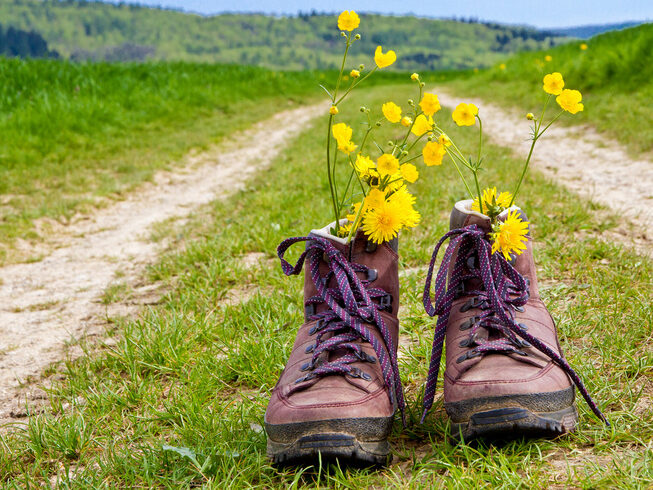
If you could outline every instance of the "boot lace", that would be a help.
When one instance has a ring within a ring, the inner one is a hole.
[[[453,301],[462,295],[472,297],[461,308],[462,312],[476,307],[481,310],[481,314],[472,318],[460,327],[471,331],[465,345],[473,347],[456,361],[460,362],[490,352],[494,353],[527,355],[524,349],[533,347],[547,356],[568,375],[596,416],[609,426],[609,422],[592,399],[580,378],[565,359],[540,340],[527,332],[527,325],[516,323],[514,311],[522,311],[529,298],[529,286],[527,280],[500,254],[493,254],[486,233],[475,224],[466,227],[453,230],[444,235],[435,247],[428,270],[423,297],[424,308],[429,316],[438,315],[424,397],[422,423],[433,403],[446,330]],[[436,258],[440,248],[447,239],[451,239],[434,282],[434,303],[431,302],[431,287]],[[481,327],[498,334],[497,338],[484,340],[476,336]],[[465,290],[466,281],[470,280],[479,286],[471,290]],[[451,269],[451,274],[447,285],[447,278]]]
[[[308,320],[317,321],[309,333],[316,334],[316,342],[306,350],[313,353],[311,362],[302,366],[302,370],[309,371],[307,375],[298,379],[296,383],[330,375],[346,375],[371,380],[369,375],[351,364],[362,361],[372,363],[379,362],[385,384],[394,407],[400,409],[404,418],[405,402],[392,338],[380,312],[390,305],[391,296],[383,289],[370,287],[376,272],[361,264],[351,262],[327,239],[315,236],[307,236],[286,239],[278,247],[277,251],[284,274],[288,276],[300,274],[305,260],[318,294],[305,300],[305,305],[315,312],[314,305],[324,303],[329,308],[321,312],[308,315]],[[306,248],[294,266],[283,258],[289,246],[302,241],[307,242]],[[318,359],[323,352],[345,351],[331,362]],[[377,358],[368,355],[361,349],[360,338],[371,345]],[[330,271],[324,276],[320,275],[319,266],[322,261],[327,263]],[[382,343],[372,333],[370,328],[376,328],[380,334]],[[356,273],[367,273],[366,279],[361,280]],[[333,277],[337,287],[327,287]]]

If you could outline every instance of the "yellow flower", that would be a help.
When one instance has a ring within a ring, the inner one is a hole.
[[[446,147],[450,146],[452,143],[449,137],[444,133],[442,133],[438,139],[438,142],[442,145]]]
[[[432,142],[427,142],[422,152],[424,161],[427,166],[442,165],[442,160],[446,153],[445,146],[439,142],[431,141]]]
[[[400,166],[401,177],[410,183],[414,183],[418,178],[419,174],[417,169],[414,164],[407,163]]]
[[[368,237],[374,242],[378,244],[391,240],[395,237],[402,226],[401,209],[395,202],[384,202],[381,206],[373,210],[369,210],[365,215],[363,222],[363,230]]]
[[[405,186],[402,186],[389,196],[388,202],[395,204],[401,209],[401,215],[402,225],[408,227],[415,227],[420,221],[421,217],[419,213],[414,209],[415,197],[409,193]]]
[[[378,208],[384,204],[385,200],[385,192],[382,191],[376,188],[372,188],[369,192],[365,199],[365,203],[366,209],[374,209]]]
[[[571,114],[575,114],[580,111],[584,111],[584,105],[581,103],[582,97],[581,93],[579,91],[575,90],[564,89],[561,94],[556,97],[556,101],[560,106],[563,110],[570,112]]]
[[[535,117],[534,114],[529,112],[528,114],[527,112],[526,118],[529,120],[534,120]]]
[[[391,175],[399,171],[399,164],[397,158],[391,154],[384,154],[377,159],[377,170],[381,176]]]
[[[372,160],[368,157],[359,154],[354,164],[354,168],[362,179],[367,178],[372,176],[371,172],[376,170],[376,166]]]
[[[354,10],[349,11],[344,11],[339,15],[338,20],[338,28],[343,31],[352,31],[358,27],[360,23],[360,19]]]
[[[339,226],[338,231],[338,236],[341,238],[347,238],[352,227],[352,223],[347,223]]]
[[[351,214],[346,215],[347,220],[352,223],[356,224],[356,227],[358,227],[358,223],[354,223],[358,214],[360,207],[363,203],[362,202],[358,202],[353,204]],[[365,206],[361,212],[361,214],[358,221],[360,222],[360,220],[366,211],[367,210],[367,206],[365,204]]]
[[[417,136],[421,136],[427,132],[433,129],[434,122],[431,116],[427,117],[421,114],[415,119],[415,122],[411,128],[411,132]]]
[[[420,80],[419,79],[419,74],[417,73],[412,73],[411,76],[411,80],[416,81]]]
[[[512,193],[504,191],[497,195],[497,191],[496,186],[492,188],[487,188],[482,192],[483,208],[483,212],[486,212],[495,200],[496,205],[504,209],[508,208],[512,199]],[[471,207],[472,211],[480,212],[478,200],[477,196],[473,202]]]
[[[499,67],[501,70],[505,70],[506,69],[506,65],[505,63],[501,63],[499,66]]]
[[[426,93],[423,97],[419,104],[421,108],[425,115],[430,116],[434,115],[435,113],[441,109],[441,107],[437,95],[429,93]]]
[[[562,91],[565,84],[562,76],[559,72],[554,72],[545,76],[543,80],[543,90],[547,93],[554,95],[559,95]]]
[[[394,51],[390,50],[385,53],[382,52],[382,47],[378,45],[375,51],[374,58],[376,63],[379,68],[384,68],[389,66],[393,64],[396,60],[396,55]]]
[[[337,141],[339,145],[343,145],[351,140],[352,134],[352,128],[347,125],[348,124],[343,123],[339,123],[332,126],[332,132],[333,136]]]
[[[337,107],[335,106],[331,106],[329,110],[329,113],[332,115],[337,115],[338,113],[339,112]]]
[[[582,50],[586,50],[588,49],[588,45],[586,43],[582,43],[581,45],[580,43],[580,49]]]
[[[357,147],[357,145],[350,141],[341,144],[339,141],[338,145],[338,149],[342,151],[347,154],[354,152]]]
[[[546,55],[544,58],[546,62],[551,62],[552,60],[552,56],[550,55]]]
[[[412,119],[410,117],[404,116],[401,120],[401,124],[405,127],[409,127],[412,123]]]
[[[388,102],[382,105],[382,111],[387,120],[392,123],[398,123],[401,119],[401,108],[393,102]]]
[[[350,76],[355,79],[360,77],[360,71],[353,69],[352,69],[350,73]]]
[[[478,113],[478,108],[474,104],[470,103],[460,103],[456,108],[452,114],[453,121],[459,126],[471,126],[475,124],[475,117]]]
[[[529,222],[520,219],[518,210],[510,210],[505,220],[494,225],[493,230],[490,234],[492,241],[492,253],[499,251],[503,254],[506,260],[510,260],[510,254],[520,255],[526,248],[528,228]]]

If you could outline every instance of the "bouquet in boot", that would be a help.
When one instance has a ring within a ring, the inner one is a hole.
[[[268,455],[277,462],[339,457],[362,463],[384,463],[389,459],[390,448],[387,440],[396,410],[404,411],[403,391],[397,364],[399,290],[398,273],[398,234],[402,229],[416,227],[421,219],[408,186],[418,179],[420,171],[415,163],[424,153],[427,165],[439,164],[442,158],[427,141],[434,126],[432,117],[440,108],[437,96],[423,92],[424,85],[416,73],[406,81],[415,84],[418,103],[409,100],[406,114],[394,100],[378,108],[360,107],[367,119],[358,135],[339,114],[339,109],[372,75],[396,62],[396,53],[379,45],[373,53],[373,68],[347,66],[348,55],[361,37],[356,31],[361,21],[353,10],[340,13],[337,23],[343,40],[344,53],[337,79],[331,90],[323,86],[330,100],[324,166],[331,196],[331,224],[317,227],[306,236],[287,239],[279,245],[278,250],[284,274],[300,274],[305,262],[304,299],[305,315],[287,364],[274,390],[265,414],[265,425],[268,436]],[[377,129],[384,123],[396,124],[402,137],[383,143],[376,141]],[[305,250],[294,266],[284,259],[286,250],[296,242],[305,242]]]
[[[478,122],[479,142],[477,155],[466,157],[453,140],[444,134],[436,123],[432,129],[431,138],[444,138],[444,143],[432,141],[435,150],[449,155],[471,199],[457,202],[451,214],[450,230],[436,245],[428,271],[423,298],[426,314],[438,317],[424,398],[423,419],[433,402],[441,357],[445,338],[447,343],[444,379],[444,407],[452,422],[453,431],[464,438],[483,437],[519,437],[530,434],[555,435],[571,430],[577,425],[577,414],[574,404],[575,385],[596,415],[608,423],[589,395],[581,380],[565,359],[560,348],[554,323],[539,295],[528,222],[525,212],[514,204],[538,141],[550,126],[566,111],[573,114],[583,110],[580,91],[565,89],[561,73],[551,73],[543,78],[543,89],[548,95],[539,117],[529,113],[526,117],[533,122],[530,149],[513,192],[498,192],[495,186],[480,189],[479,174],[484,162],[482,155],[483,129],[479,110],[474,104],[460,103],[451,115],[458,126],[475,126]],[[440,247],[448,238],[450,242],[435,278],[434,267]],[[553,96],[561,109],[547,121],[544,116]]]

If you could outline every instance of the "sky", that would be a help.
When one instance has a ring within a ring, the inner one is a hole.
[[[329,13],[352,9],[361,12],[374,12],[388,14],[410,14],[433,17],[475,17],[485,21],[494,21],[511,24],[526,24],[542,28],[611,23],[633,20],[653,20],[653,0],[501,0],[364,0],[360,1],[320,0],[309,1],[291,0],[230,0],[127,0],[127,3],[174,8],[207,15],[228,12],[260,12],[280,15],[295,14],[313,10]],[[107,0],[117,4],[119,0]]]

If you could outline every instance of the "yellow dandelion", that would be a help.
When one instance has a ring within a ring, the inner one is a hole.
[[[562,76],[559,72],[555,72],[550,74],[545,75],[543,82],[543,90],[547,93],[554,95],[559,95],[562,91],[565,84]]]
[[[556,102],[560,105],[561,108],[573,114],[584,110],[584,106],[581,102],[582,98],[582,95],[579,91],[575,90],[564,89],[556,98]]]
[[[419,212],[414,209],[415,197],[409,193],[405,186],[402,186],[389,196],[388,201],[397,205],[401,210],[401,215],[402,225],[406,227],[415,227],[420,222],[421,218]]]
[[[386,175],[391,175],[397,173],[399,170],[399,164],[398,160],[394,155],[390,154],[384,154],[377,159],[377,169],[379,173],[382,177]]]
[[[496,205],[503,209],[508,208],[512,199],[512,193],[505,191],[497,195],[497,190],[494,186],[493,188],[487,188],[482,192],[483,208],[483,212],[486,212],[496,201]],[[471,207],[472,211],[480,212],[478,197],[476,197],[473,202]]]
[[[510,210],[504,221],[500,221],[494,225],[493,230],[490,234],[492,242],[492,253],[499,251],[503,254],[506,260],[510,260],[510,254],[520,255],[527,247],[526,246],[529,222],[521,220],[518,210]]]
[[[421,136],[427,132],[433,130],[434,122],[431,116],[427,117],[421,113],[415,120],[415,122],[411,128],[411,132],[417,136]]]
[[[426,116],[431,116],[438,112],[441,108],[437,95],[429,93],[425,93],[419,105]]]
[[[414,183],[418,179],[419,175],[418,171],[415,165],[407,163],[400,166],[401,177],[410,183]]]
[[[435,141],[427,142],[422,152],[424,163],[428,166],[442,165],[442,160],[446,153],[444,145]]]
[[[389,66],[393,64],[396,60],[396,53],[392,50],[387,51],[387,53],[382,53],[382,46],[377,46],[375,51],[374,58],[375,62],[379,68],[384,68]]]
[[[471,126],[475,124],[475,117],[478,113],[478,108],[474,104],[470,103],[460,103],[456,108],[452,114],[452,118],[458,126]]]
[[[365,215],[362,228],[366,235],[375,243],[380,244],[384,242],[392,240],[398,233],[402,226],[401,211],[400,207],[396,203],[384,202],[381,206],[373,210],[369,210]]]
[[[401,108],[395,103],[390,101],[382,105],[382,111],[385,117],[388,121],[392,123],[398,123],[401,119]]]
[[[352,31],[357,28],[360,24],[360,18],[354,10],[349,11],[344,11],[339,15],[338,20],[338,28],[342,31]]]

